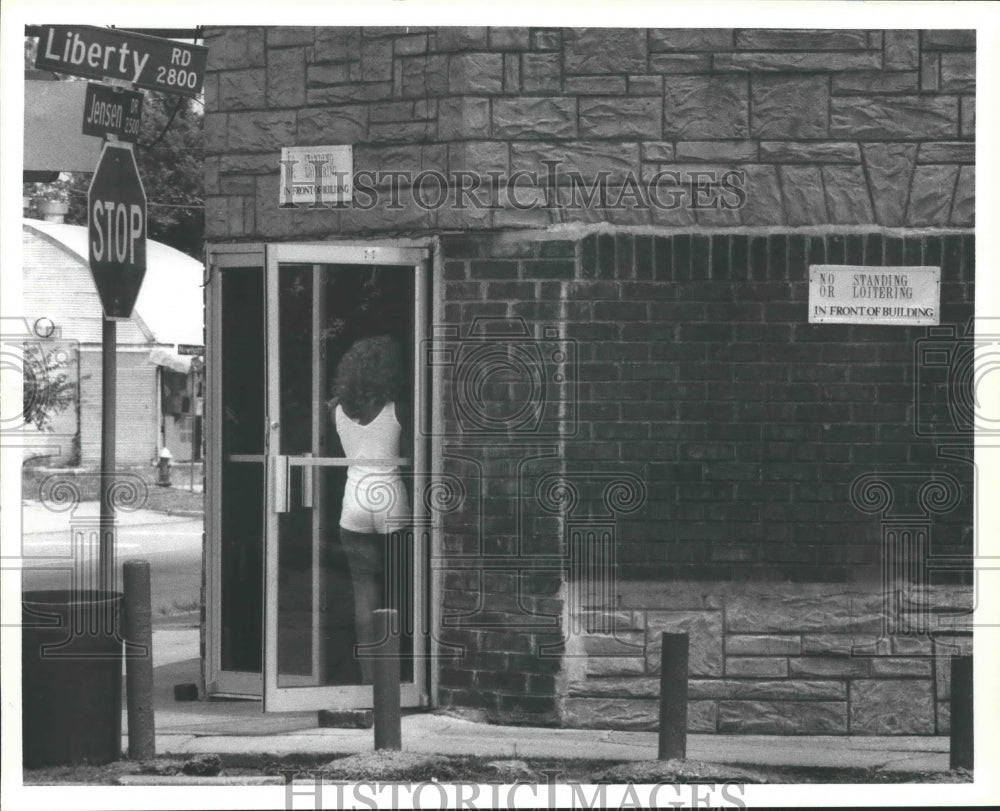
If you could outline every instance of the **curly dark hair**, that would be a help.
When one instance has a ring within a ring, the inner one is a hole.
[[[388,336],[358,339],[343,356],[338,364],[334,385],[334,400],[342,406],[346,415],[352,419],[372,419],[386,403],[400,400],[405,385],[403,358],[398,344]]]

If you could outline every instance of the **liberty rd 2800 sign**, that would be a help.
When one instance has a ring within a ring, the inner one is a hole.
[[[207,59],[206,47],[131,32],[88,26],[44,25],[40,36],[35,68],[97,79],[117,79],[145,88],[192,97],[199,93],[203,83]]]

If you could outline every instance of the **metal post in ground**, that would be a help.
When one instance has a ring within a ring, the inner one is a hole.
[[[686,755],[688,677],[689,642],[687,633],[671,633],[663,632],[662,636],[658,752],[658,760],[685,759]]]
[[[373,681],[374,727],[374,749],[401,750],[401,684],[399,650],[400,643],[399,634],[394,632],[397,628],[397,611],[393,609],[374,610],[375,626],[375,637],[379,642],[376,664]]]
[[[950,662],[950,769],[962,768],[970,770],[974,769],[974,729],[973,706],[973,656],[952,656]]]
[[[153,683],[151,593],[150,564],[144,560],[130,560],[123,565],[124,614],[124,637],[126,645],[126,688],[128,743],[128,755],[130,759],[141,760],[155,757],[155,729]]]
[[[102,331],[101,477],[100,508],[99,586],[101,591],[113,591],[115,587],[115,509],[113,501],[113,489],[116,460],[116,424],[117,334],[115,321],[104,317]]]

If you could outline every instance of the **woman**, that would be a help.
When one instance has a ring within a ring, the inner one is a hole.
[[[377,645],[381,640],[375,638],[373,611],[384,608],[390,584],[386,582],[385,555],[389,534],[406,526],[411,522],[406,491],[397,464],[364,464],[362,459],[385,460],[399,458],[405,418],[400,403],[405,378],[399,349],[389,336],[359,339],[345,354],[338,365],[331,404],[332,417],[346,457],[359,463],[348,466],[340,521],[340,538],[350,567],[355,609],[356,653],[361,671],[362,683],[371,683],[376,660],[366,653],[365,646]]]

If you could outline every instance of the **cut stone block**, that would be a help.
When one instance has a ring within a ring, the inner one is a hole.
[[[570,28],[565,30],[563,46],[565,71],[570,74],[614,74],[639,73],[645,71],[647,54],[646,43],[646,30],[638,28]]]
[[[659,678],[593,678],[589,679],[570,681],[569,692],[570,696],[611,697],[658,698],[660,687]]]
[[[755,137],[766,138],[810,139],[827,137],[829,129],[829,86],[825,76],[792,78],[783,77],[760,77],[753,81],[751,103],[751,132]]]
[[[761,635],[729,635],[726,639],[726,656],[774,656],[784,654],[791,654],[798,655],[802,648],[801,638],[797,636]]]
[[[782,701],[719,701],[719,733],[774,734],[806,734],[819,735],[843,734],[847,732],[847,702],[810,701],[806,702]]]
[[[821,656],[795,658],[789,659],[789,674],[793,676],[843,677],[868,675],[870,660],[866,658]]]
[[[814,700],[846,700],[846,683],[842,681],[818,681],[785,679],[772,681],[763,680],[723,679],[691,679],[689,683],[689,696],[693,698],[710,699]]]
[[[742,633],[793,633],[797,631],[845,632],[880,632],[882,627],[881,595],[841,594],[779,594],[738,595],[729,600],[726,613],[727,631]]]
[[[935,727],[933,694],[930,680],[890,680],[886,681],[866,680],[855,680],[851,682],[850,703],[850,730],[852,734],[869,735],[920,735],[933,734]]]
[[[681,611],[671,612],[649,611],[647,615],[647,659],[650,673],[656,674],[660,673],[660,661],[662,632],[687,632],[689,636],[689,674],[701,676],[721,676],[723,671],[722,632],[722,617],[720,612],[689,612]]]
[[[707,138],[745,138],[749,136],[749,84],[745,76],[720,74],[707,76],[687,75],[667,75],[664,81],[664,136],[688,139]]]
[[[938,166],[919,166],[914,170],[907,213],[907,224],[918,226],[947,225],[949,218],[954,190],[959,170],[959,166]]]
[[[785,658],[771,657],[735,657],[727,656],[725,664],[726,676],[775,677],[783,677],[788,675],[788,662]]]
[[[917,154],[917,146],[912,144],[893,143],[867,144],[862,147],[868,176],[868,181],[877,222],[887,226],[898,226],[903,224],[908,196],[908,188]]]

